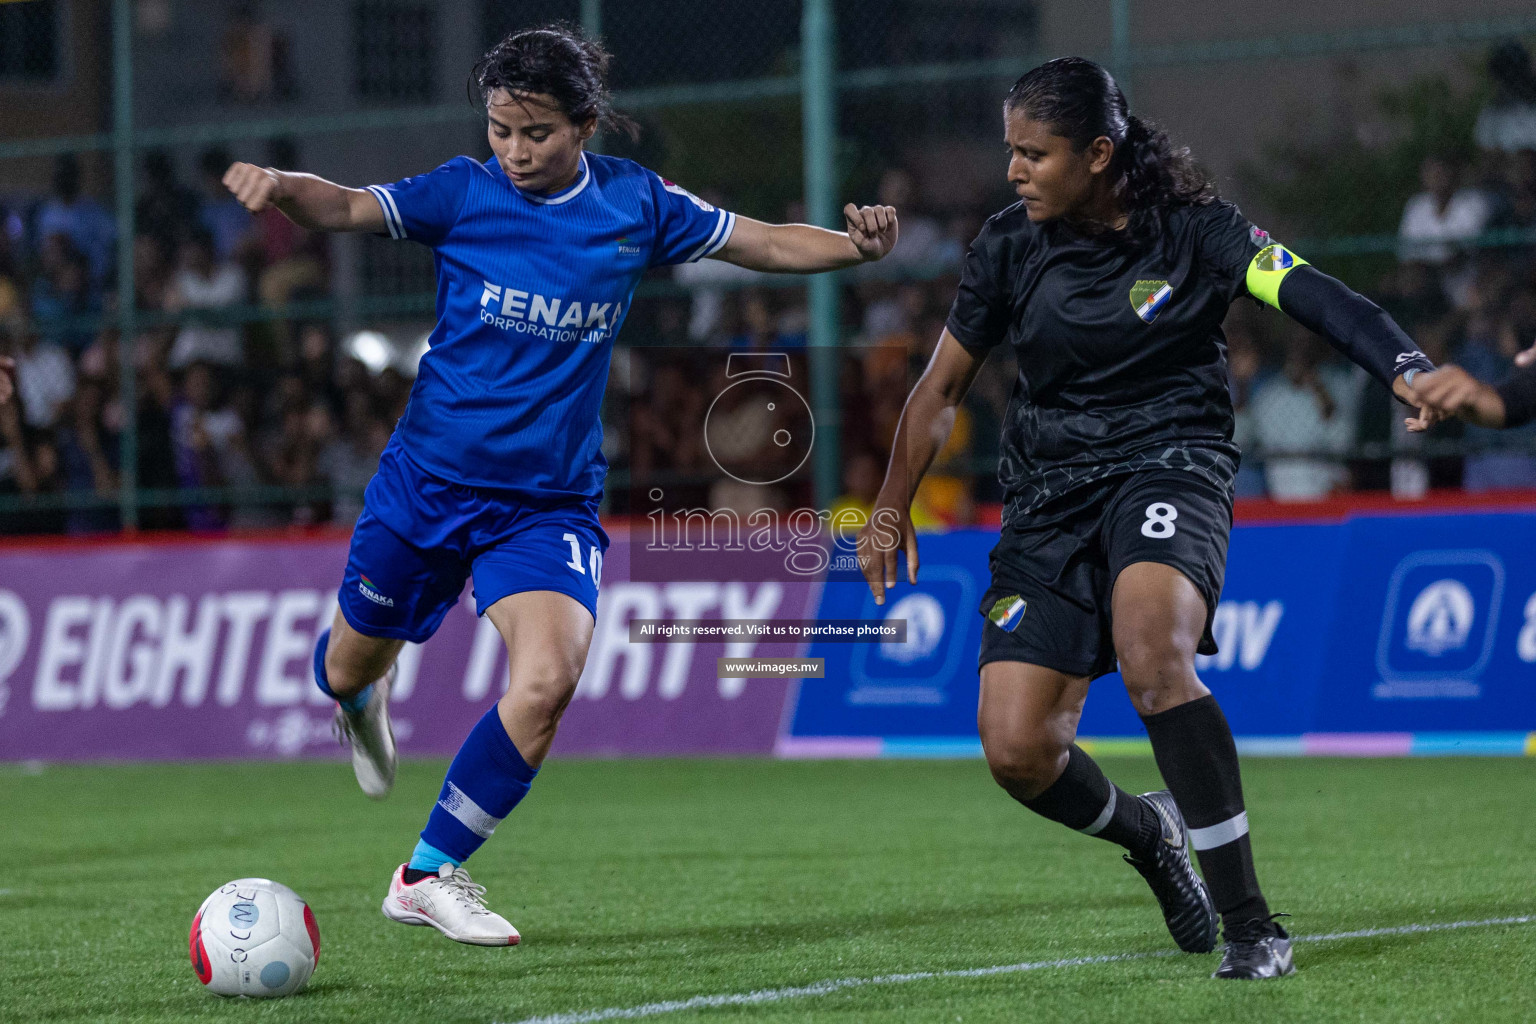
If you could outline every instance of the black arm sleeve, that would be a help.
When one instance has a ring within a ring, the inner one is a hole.
[[[1434,365],[1391,318],[1377,305],[1333,278],[1308,265],[1300,265],[1290,271],[1279,285],[1278,296],[1281,310],[1307,328],[1324,337],[1345,356],[1365,369],[1390,389],[1395,378],[1410,369],[1433,370]]]
[[[963,346],[974,349],[990,349],[1003,341],[1007,333],[1010,305],[1006,288],[1000,282],[1000,267],[1006,265],[1006,238],[993,230],[993,222],[989,221],[967,251],[962,267],[960,284],[946,322],[946,328]]]
[[[1536,418],[1536,369],[1515,370],[1502,384],[1498,385],[1495,389],[1505,405],[1505,428],[1521,427]]]

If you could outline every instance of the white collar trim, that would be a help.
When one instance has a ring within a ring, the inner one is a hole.
[[[530,201],[540,205],[557,205],[565,203],[573,199],[585,189],[591,180],[591,174],[585,151],[580,156],[581,166],[581,173],[577,182],[561,192],[553,195],[548,195],[531,192],[518,187],[508,179],[509,184],[513,184],[514,189],[522,196]]]

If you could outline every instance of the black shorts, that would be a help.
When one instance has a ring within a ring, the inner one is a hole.
[[[1192,581],[1206,602],[1208,618],[1198,653],[1214,654],[1217,650],[1210,628],[1223,583],[1232,515],[1232,492],[1188,470],[1141,470],[1093,482],[1064,493],[1004,530],[990,556],[991,584],[978,609],[988,620],[983,627],[979,666],[994,661],[1015,661],[1039,665],[1076,676],[1096,677],[1116,670],[1110,615],[1113,585],[1121,570],[1137,561],[1172,565]]]

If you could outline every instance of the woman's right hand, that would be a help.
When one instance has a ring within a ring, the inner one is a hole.
[[[222,180],[225,186],[250,213],[258,213],[270,206],[280,195],[281,179],[278,172],[248,163],[236,162],[228,170]]]
[[[861,570],[878,605],[885,604],[885,592],[896,585],[897,551],[906,553],[908,582],[915,585],[919,566],[917,539],[906,504],[881,498],[877,498],[869,520],[857,535],[856,552]]]

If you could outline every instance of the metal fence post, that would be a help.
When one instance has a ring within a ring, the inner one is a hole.
[[[835,42],[833,0],[803,0],[801,34],[802,52],[801,79],[805,215],[810,223],[833,229],[841,223],[837,211]],[[840,491],[840,475],[839,300],[837,275],[828,273],[814,275],[809,279],[808,336],[813,414],[816,428],[814,470],[816,499],[820,507],[829,507]]]
[[[131,0],[114,0],[112,14],[113,77],[113,137],[115,200],[117,228],[117,321],[119,332],[118,355],[121,399],[125,418],[121,437],[119,502],[122,529],[129,532],[138,528],[138,427],[135,353],[136,315],[134,244],[135,240],[133,110],[133,6]]]
[[[582,29],[585,35],[591,38],[600,38],[602,33],[602,0],[581,0],[580,12]],[[586,149],[599,154],[603,150],[602,137],[601,133],[597,133],[586,143]]]
[[[1128,99],[1132,93],[1131,70],[1131,0],[1111,0],[1111,50],[1112,72],[1117,82]]]

